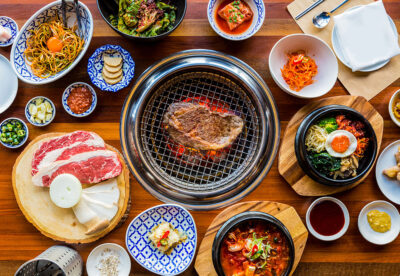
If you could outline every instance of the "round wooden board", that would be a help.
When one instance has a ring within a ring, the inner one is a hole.
[[[106,235],[117,226],[126,213],[130,196],[129,171],[124,161],[123,157],[118,150],[108,145],[105,146],[110,150],[115,151],[118,155],[123,167],[122,172],[117,178],[117,181],[120,192],[120,198],[118,204],[119,209],[117,213],[110,223],[108,227],[98,232],[91,235],[85,235],[86,230],[85,226],[79,223],[71,209],[65,209],[55,206],[50,199],[48,188],[38,187],[32,183],[31,170],[31,163],[34,151],[38,148],[41,142],[45,140],[66,134],[60,132],[45,134],[37,137],[27,146],[17,159],[14,165],[12,175],[12,183],[15,196],[19,207],[28,221],[34,225],[42,234],[52,239],[69,243],[90,243]]]
[[[295,258],[293,268],[290,275],[294,272],[300,260],[304,250],[308,236],[308,232],[297,212],[292,206],[285,204],[276,202],[264,201],[250,201],[236,204],[223,210],[211,223],[202,241],[198,251],[195,263],[195,269],[200,276],[208,275],[209,276],[217,275],[212,262],[212,247],[215,236],[217,232],[224,223],[233,216],[246,211],[258,211],[267,213],[273,215],[283,223],[289,231],[293,240],[295,248]]]
[[[354,184],[342,187],[327,186],[316,182],[306,175],[298,163],[295,153],[295,138],[297,130],[300,124],[307,115],[314,110],[323,106],[335,104],[348,106],[360,112],[371,124],[376,134],[378,147],[378,153],[380,148],[383,134],[384,122],[382,117],[364,97],[358,96],[338,96],[314,101],[300,109],[290,120],[285,131],[279,153],[278,162],[278,168],[279,172],[283,177],[299,195],[306,196],[319,196],[328,195],[350,189],[361,183],[368,175],[372,171],[373,165],[366,175]],[[374,164],[378,156],[377,153]]]

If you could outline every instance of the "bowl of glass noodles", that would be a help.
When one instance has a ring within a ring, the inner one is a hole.
[[[344,186],[352,184],[364,178],[370,171],[376,158],[378,149],[376,136],[373,128],[369,121],[361,114],[357,111],[349,107],[340,105],[328,105],[315,110],[306,116],[298,128],[295,139],[295,152],[299,165],[310,178],[319,183],[332,186]]]
[[[186,12],[187,4],[186,0],[97,0],[98,9],[103,18],[114,31],[123,36],[138,41],[155,41],[167,36],[177,28],[183,20]]]
[[[93,32],[93,18],[87,6],[80,2],[78,10],[80,17],[81,28],[78,28],[78,24],[75,7],[72,1],[66,1],[66,24],[63,23],[61,12],[61,0],[50,3],[43,7],[30,17],[21,29],[16,38],[11,51],[10,60],[12,66],[19,79],[27,83],[36,85],[50,83],[62,77],[72,70],[79,62],[82,58],[87,50],[92,38]]]

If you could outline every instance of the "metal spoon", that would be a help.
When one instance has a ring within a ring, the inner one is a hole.
[[[350,0],[345,0],[335,8],[329,12],[323,12],[315,16],[314,15],[313,22],[314,26],[318,28],[323,28],[327,26],[330,20],[330,17],[333,12],[334,12],[343,5],[349,1]]]

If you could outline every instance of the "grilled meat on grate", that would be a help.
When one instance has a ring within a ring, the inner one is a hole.
[[[178,102],[170,105],[164,115],[164,119],[163,124],[174,141],[188,147],[191,147],[200,150],[219,150],[231,145],[242,131],[244,123],[242,119],[238,116],[230,113],[224,113],[215,111],[211,111],[208,107],[198,104],[183,102]]]

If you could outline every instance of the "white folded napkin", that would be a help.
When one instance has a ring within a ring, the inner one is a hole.
[[[383,5],[382,1],[377,1],[370,4],[361,6],[354,9],[346,11],[341,14],[334,17],[335,25],[338,41],[344,56],[353,72],[358,71],[386,60],[400,54],[400,50],[398,40],[398,34],[393,31],[389,18]]]

